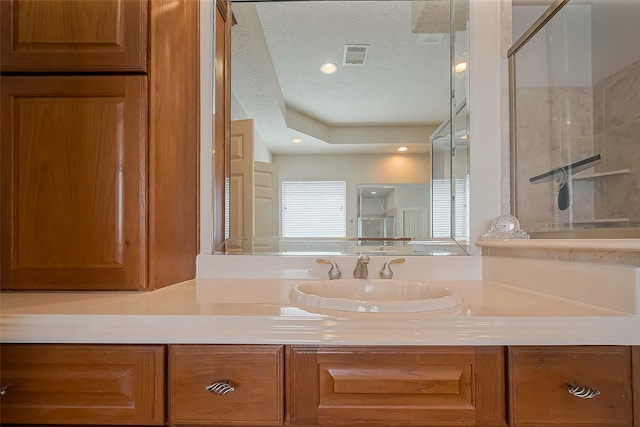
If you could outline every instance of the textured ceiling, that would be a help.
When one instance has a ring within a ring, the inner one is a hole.
[[[238,118],[249,117],[254,118],[256,129],[264,138],[270,150],[276,154],[309,151],[316,152],[392,152],[400,144],[409,145],[413,152],[428,152],[428,137],[441,122],[447,119],[449,92],[449,35],[442,33],[442,21],[449,17],[435,12],[427,14],[420,10],[421,3],[432,8],[438,1],[415,2],[395,1],[336,2],[330,1],[233,3],[233,10],[238,23],[232,30],[232,92],[244,113],[237,108],[231,113]],[[365,65],[342,65],[344,44],[370,45]],[[319,67],[325,62],[335,62],[339,68],[334,75],[323,75]],[[302,136],[304,144],[291,144],[292,136]],[[429,15],[426,21],[416,22],[416,16]]]

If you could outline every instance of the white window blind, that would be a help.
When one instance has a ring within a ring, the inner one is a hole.
[[[451,184],[450,180],[438,180],[434,179],[432,182],[432,233],[434,238],[447,238],[451,237]]]
[[[306,180],[302,181],[282,181],[282,237],[346,237],[346,181],[338,180]]]
[[[469,177],[468,175],[464,177],[455,179],[455,226],[454,235],[457,241],[469,241],[470,228],[469,221],[469,204],[468,204],[470,196],[469,191]]]
[[[451,230],[451,218],[452,214],[451,209],[452,201],[451,180],[432,180],[433,216],[433,238],[446,238],[454,236],[458,240],[469,240],[469,208],[468,204],[469,196],[469,175],[463,178],[455,178],[455,211],[453,212],[455,219],[455,229]]]

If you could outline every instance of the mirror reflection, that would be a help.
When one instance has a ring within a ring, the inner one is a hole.
[[[235,22],[231,35],[231,132],[227,253],[339,252],[362,251],[363,245],[388,246],[414,251],[406,242],[417,241],[428,247],[460,248],[450,240],[457,221],[450,221],[456,201],[450,196],[456,192],[452,179],[450,135],[469,132],[451,120],[452,109],[466,97],[466,69],[453,73],[452,45],[455,57],[466,64],[467,50],[467,7],[459,7],[452,15],[450,1],[318,1],[254,2],[231,2]],[[375,187],[409,193],[403,206],[396,206],[403,217],[371,222],[363,191]],[[439,145],[444,153],[439,163],[448,165],[433,178],[441,183],[436,195],[432,193],[432,136],[440,131]],[[461,89],[451,104],[452,83]],[[449,22],[454,22],[457,32],[451,35]],[[440,230],[431,224],[441,216]],[[445,238],[429,246],[428,239]],[[453,0],[464,6],[468,1]]]
[[[429,211],[430,189],[427,184],[397,184],[393,185],[365,184],[358,184],[358,239],[401,240],[411,240],[411,238],[427,239],[431,235],[430,230]]]

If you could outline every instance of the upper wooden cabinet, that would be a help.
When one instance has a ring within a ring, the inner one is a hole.
[[[106,76],[78,77],[44,76],[40,77],[3,77],[1,91],[2,125],[2,252],[3,284],[18,284],[22,287],[84,289],[90,286],[102,288],[141,289],[145,281],[146,202],[147,102],[146,76]]]
[[[199,2],[167,0],[42,0],[0,1],[2,26],[1,125],[1,219],[0,288],[5,289],[56,290],[133,290],[154,289],[194,278],[198,239],[199,87]]]
[[[0,71],[22,72],[71,71],[137,71],[142,72],[147,70],[148,13],[149,5],[147,1],[117,0],[9,0],[0,2]]]

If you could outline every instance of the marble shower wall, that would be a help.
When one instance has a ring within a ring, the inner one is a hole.
[[[579,227],[611,225],[610,220],[619,220],[618,225],[639,225],[640,218],[640,60],[590,87],[518,87],[517,92],[517,154],[518,216],[525,229],[535,231],[565,229],[570,224]],[[572,196],[572,206],[563,212],[557,208],[557,188],[550,182],[531,185],[528,179],[557,167],[578,161],[599,153],[603,160],[592,169],[574,175],[570,185]],[[590,175],[627,169],[628,173],[585,178]]]
[[[640,225],[640,64],[639,60],[594,85],[593,110],[594,143],[597,150],[602,153],[603,161],[598,170],[602,172],[628,169],[629,173],[602,177],[594,182],[595,202],[595,218],[628,218],[631,224]]]
[[[529,179],[553,169],[597,154],[594,150],[592,96],[592,90],[588,87],[519,87],[516,92],[517,114],[517,151],[518,216],[524,228],[529,231],[548,231],[565,228],[570,223],[594,221],[594,186],[592,180],[574,180],[569,183],[572,195],[572,202],[569,209],[561,211],[557,208],[558,188],[553,182],[530,184]]]

